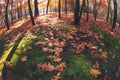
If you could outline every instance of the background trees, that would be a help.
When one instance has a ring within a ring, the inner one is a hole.
[[[59,18],[61,17],[61,13],[65,12],[64,13],[67,15],[67,14],[72,12],[73,13],[74,11],[74,23],[75,25],[79,25],[80,24],[80,20],[82,16],[82,14],[86,13],[86,21],[89,21],[89,13],[90,15],[92,14],[94,18],[95,22],[97,20],[95,19],[101,18],[106,19],[106,21],[111,23],[113,25],[112,30],[114,29],[116,25],[114,24],[119,23],[120,25],[120,19],[118,18],[117,18],[120,13],[120,6],[117,6],[120,2],[119,0],[45,0],[41,1],[37,0],[31,0],[30,3],[31,7],[30,16],[32,11],[32,16],[36,16],[40,14],[45,13],[46,10],[46,14],[49,12],[58,12],[58,16]],[[16,17],[18,17],[18,19],[20,19],[24,16],[27,16],[28,14],[29,8],[27,0],[10,0],[10,1],[5,0],[0,3],[1,10],[0,11],[1,16],[0,14],[0,24],[3,24],[4,19],[4,17],[6,22],[4,23],[7,27],[8,30],[8,26],[11,22],[12,24],[14,20],[17,19]],[[8,20],[7,21],[7,16],[3,16],[5,15],[3,14],[6,13],[6,15],[8,15]],[[8,1],[8,5],[7,3]],[[33,10],[34,8],[34,12]],[[10,17],[11,15],[11,19]],[[17,13],[17,16],[16,15]]]

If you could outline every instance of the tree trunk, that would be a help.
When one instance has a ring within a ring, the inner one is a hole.
[[[50,1],[51,0],[48,0],[46,10],[46,14],[48,14],[48,9]]]
[[[17,15],[19,20],[20,16],[20,13],[18,3],[19,3],[18,0],[17,1]]]
[[[59,0],[58,4],[58,8],[59,18],[61,18],[61,0]]]
[[[9,31],[10,27],[9,29],[9,23],[8,14],[8,10],[9,0],[7,0],[6,8],[5,13],[5,21],[6,27]]]
[[[87,17],[87,23],[89,20],[89,0],[87,0],[87,7],[86,11]]]
[[[12,13],[13,7],[13,0],[11,0],[11,9],[10,13],[11,17],[11,23],[14,24],[13,21]]]
[[[29,12],[32,24],[34,27],[35,24],[33,15],[30,3],[30,0],[28,0],[28,4]]]
[[[35,12],[35,16],[38,16],[39,14],[38,3],[38,1],[36,0],[34,0],[34,4]]]
[[[117,1],[115,0],[113,1],[114,7],[114,14],[112,27],[112,32],[113,30],[116,26],[117,18]]]
[[[111,0],[107,0],[108,2],[108,7],[106,20],[108,22],[109,19],[110,9]]]
[[[20,17],[22,20],[22,0],[20,0]]]
[[[79,13],[80,9],[80,0],[76,0],[75,2],[75,6],[74,17],[74,23],[75,25],[79,25],[80,23]]]
[[[83,0],[83,3],[81,7],[80,14],[80,18],[79,16],[80,19],[79,19],[81,22],[81,18],[82,16],[83,10],[85,6],[85,1],[87,0]]]
[[[65,13],[67,16],[67,0],[65,0]]]
[[[97,17],[97,2],[98,1],[94,0],[94,7],[93,5],[94,9],[93,13],[94,15],[94,21],[96,21]]]

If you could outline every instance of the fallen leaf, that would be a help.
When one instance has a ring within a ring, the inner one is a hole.
[[[96,62],[93,66],[94,69],[98,69],[99,68],[99,64],[97,60]]]
[[[99,70],[95,69],[91,69],[90,72],[93,76],[98,77],[96,76],[101,75],[101,72]]]
[[[12,67],[12,63],[9,61],[5,61],[5,65],[8,67]]]
[[[103,51],[105,52],[102,52],[102,58],[106,58],[107,56],[107,52]]]
[[[22,62],[26,62],[28,57],[29,56],[25,56],[20,59]]]
[[[58,75],[52,76],[54,77],[50,79],[52,80],[58,80],[62,78],[60,75],[61,75],[60,71],[59,73],[56,74]]]

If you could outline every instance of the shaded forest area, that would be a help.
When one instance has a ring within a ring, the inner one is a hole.
[[[120,80],[120,5],[120,0],[1,0],[0,3],[0,61],[0,80]]]

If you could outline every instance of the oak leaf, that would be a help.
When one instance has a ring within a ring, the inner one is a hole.
[[[60,75],[61,75],[60,71],[59,73],[56,74],[58,75],[52,76],[54,77],[50,79],[52,80],[58,80],[62,78]]]
[[[28,56],[25,56],[20,59],[22,62],[26,62],[28,60]]]
[[[101,72],[99,70],[95,69],[91,69],[90,72],[93,76],[98,77],[96,76],[101,75]]]

